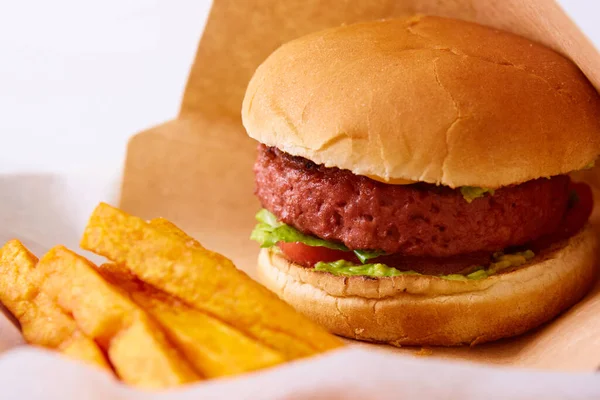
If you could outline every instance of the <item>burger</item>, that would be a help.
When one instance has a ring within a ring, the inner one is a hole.
[[[589,186],[572,181],[568,173],[591,168],[600,152],[600,97],[574,63],[549,48],[513,34],[462,21],[433,17],[417,17],[352,24],[311,34],[281,46],[254,73],[243,101],[242,118],[248,134],[259,142],[255,171],[256,194],[263,207],[257,214],[258,224],[250,236],[262,245],[257,264],[262,282],[294,307],[338,335],[361,340],[402,345],[472,345],[520,334],[550,320],[580,300],[595,282],[598,241],[588,222],[594,201]]]

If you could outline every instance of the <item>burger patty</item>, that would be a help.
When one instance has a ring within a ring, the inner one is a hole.
[[[377,250],[409,256],[446,257],[482,252],[495,252],[509,247],[522,245],[556,231],[567,209],[569,179],[566,175],[539,179],[499,189],[492,196],[487,195],[467,203],[459,190],[422,183],[407,185],[392,185],[383,183],[336,168],[328,168],[303,158],[289,155],[275,148],[259,145],[257,160],[255,164],[256,194],[263,206],[284,222],[307,234],[344,244],[350,249]]]

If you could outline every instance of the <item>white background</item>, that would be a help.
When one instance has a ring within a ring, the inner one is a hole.
[[[86,172],[104,168],[115,173],[120,169],[127,139],[133,133],[169,119],[176,115],[187,76],[211,1],[157,0],[0,0],[0,127],[3,140],[0,144],[0,172]]]
[[[210,5],[209,0],[0,0],[0,173],[28,172],[87,173],[93,172],[116,180],[119,176],[128,137],[134,133],[171,118],[176,115],[187,76]],[[600,32],[597,19],[600,2],[593,0],[561,0],[562,4],[596,43],[600,42]]]

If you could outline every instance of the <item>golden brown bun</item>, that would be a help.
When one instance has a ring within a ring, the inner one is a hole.
[[[327,166],[350,170],[356,174],[376,177],[380,180],[405,179],[446,185],[452,187],[469,185],[493,188],[582,169],[600,154],[600,99],[593,87],[573,63],[554,51],[519,36],[463,21],[433,17],[418,18],[370,22],[340,27],[312,34],[283,45],[258,68],[248,86],[242,109],[243,122],[250,136],[263,143]]]
[[[446,280],[435,277],[410,275],[382,278],[342,277],[301,267],[268,250],[262,249],[258,261],[260,277],[264,284],[293,306],[335,334],[361,340],[390,343],[396,345],[444,345],[476,344],[520,334],[549,320],[581,299],[593,285],[597,272],[596,260],[599,244],[595,233],[589,226],[557,249],[545,255],[538,256],[533,263],[518,269],[480,280],[458,281]]]

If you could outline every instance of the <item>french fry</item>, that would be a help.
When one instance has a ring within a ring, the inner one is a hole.
[[[151,220],[150,219],[149,224],[165,233],[169,233],[179,238],[185,242],[188,246],[193,247],[200,248],[204,248],[198,241],[188,235],[182,230],[174,224],[168,220],[163,218],[155,218]]]
[[[200,379],[185,359],[170,345],[157,325],[142,309],[101,277],[91,262],[61,246],[57,246],[49,251],[38,263],[37,268],[43,280],[42,289],[64,309],[71,313],[81,330],[104,348],[118,376],[126,383],[145,388],[159,388],[170,387]]]
[[[207,250],[188,246],[185,242],[148,224],[139,218],[131,216],[102,202],[94,211],[82,238],[81,247],[104,256],[117,263],[125,265],[131,272],[142,280],[168,293],[199,310],[215,316],[251,337],[280,352],[288,359],[308,356],[342,346],[341,341],[296,311],[267,289],[236,269],[232,262],[223,256]]]
[[[251,339],[217,319],[207,315],[186,305],[169,295],[139,280],[123,267],[115,264],[105,264],[99,267],[100,273],[112,284],[121,288],[141,307],[145,309],[162,327],[169,339],[184,353],[191,364],[208,378],[237,374],[271,366],[284,362],[283,356],[275,351]]]
[[[0,300],[19,322],[21,326],[23,336],[28,343],[59,351],[69,357],[75,359],[112,371],[103,353],[96,343],[81,332],[73,318],[68,315],[40,289],[40,278],[36,269],[38,259],[31,253],[17,240],[13,240],[6,243],[0,250]]]
[[[173,333],[174,339],[178,341],[186,353],[194,356],[190,359],[197,361],[199,367],[211,377],[247,372],[281,363],[285,361],[282,355],[274,350],[250,338],[216,318],[207,315],[183,304],[162,291],[163,296],[167,296],[171,304],[178,304],[180,309],[177,313],[166,307],[169,302],[163,302],[159,305],[155,301],[153,309],[161,316],[154,315],[167,325],[178,329]],[[149,221],[150,225],[164,232],[169,233],[182,240],[190,247],[205,249],[200,243],[167,219],[161,218],[156,218]],[[159,291],[136,278],[121,266],[121,271],[148,288]],[[156,298],[151,296],[147,300],[152,300]]]

